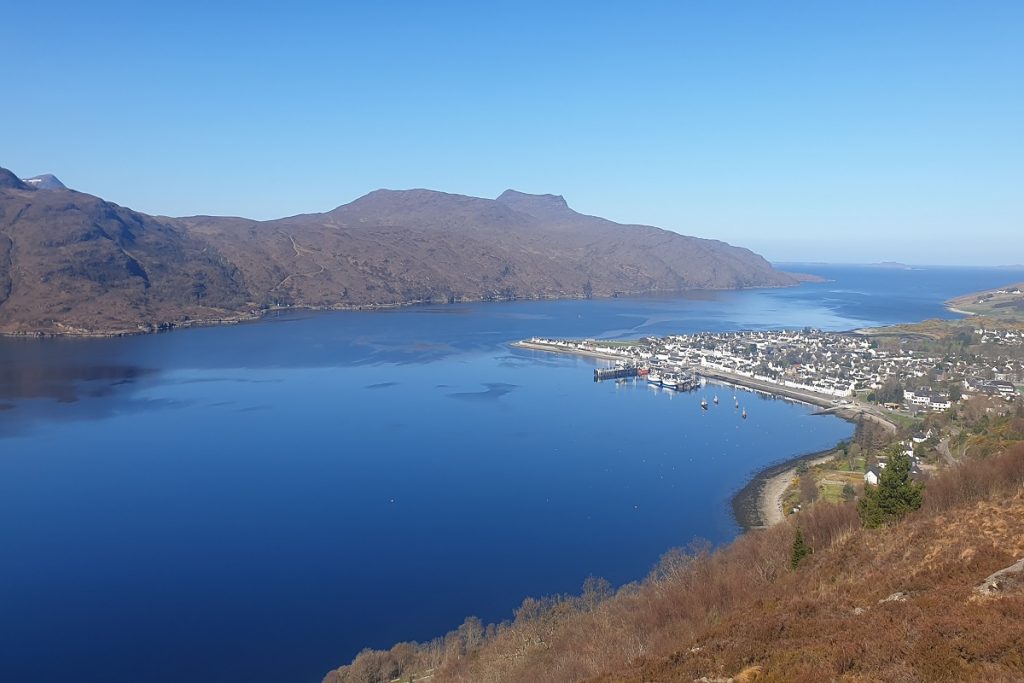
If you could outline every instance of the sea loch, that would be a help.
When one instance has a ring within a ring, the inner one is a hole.
[[[576,590],[589,574],[620,584],[642,577],[665,550],[701,537],[718,544],[739,533],[728,500],[753,474],[771,462],[828,446],[852,433],[852,425],[800,405],[738,393],[750,416],[742,421],[730,401],[701,412],[698,394],[672,394],[634,383],[592,383],[593,361],[509,349],[508,342],[531,336],[621,338],[689,331],[809,326],[837,330],[951,315],[940,303],[951,296],[1024,279],[1019,269],[896,269],[801,266],[831,280],[791,289],[696,293],[687,297],[425,307],[375,313],[287,314],[254,324],[109,340],[2,340],[0,348],[0,679],[18,681],[73,679],[120,681],[313,681],[361,648],[440,635],[474,613],[486,621],[505,619],[525,596]]]

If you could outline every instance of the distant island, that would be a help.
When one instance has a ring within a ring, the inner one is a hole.
[[[427,190],[379,190],[332,210],[267,221],[233,217],[198,216],[179,218],[146,215],[68,188],[51,174],[23,180],[0,168],[0,335],[122,335],[197,324],[241,321],[283,308],[341,309],[490,300],[608,297],[693,290],[791,286],[799,281],[747,249],[644,225],[625,225],[572,211],[561,196],[524,194],[510,189],[492,200]]]
[[[899,262],[887,261],[869,264],[868,265],[872,267],[883,268],[897,270],[912,270],[913,266]]]

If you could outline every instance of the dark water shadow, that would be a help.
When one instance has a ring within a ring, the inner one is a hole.
[[[451,398],[476,401],[483,400],[496,400],[508,394],[519,386],[518,385],[503,383],[484,383],[486,390],[474,392],[457,392],[446,394]]]

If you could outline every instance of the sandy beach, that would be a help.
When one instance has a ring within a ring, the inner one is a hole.
[[[785,493],[796,476],[797,466],[793,466],[766,480],[759,496],[758,507],[764,526],[771,526],[785,519],[785,515],[782,508],[783,500]],[[830,454],[801,461],[812,467],[825,462],[834,457]]]

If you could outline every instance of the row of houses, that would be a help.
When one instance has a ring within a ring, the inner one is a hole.
[[[940,356],[917,352],[905,344],[885,350],[862,335],[827,332],[806,328],[799,330],[770,330],[731,332],[709,332],[661,337],[649,337],[628,345],[588,340],[580,341],[537,339],[531,341],[558,347],[599,353],[631,363],[670,367],[714,370],[836,397],[848,397],[856,392],[878,390],[893,382],[908,389],[902,395],[903,402],[888,405],[940,411],[949,409],[956,400],[949,393],[919,386],[937,378],[946,384],[962,384],[964,391],[1012,397],[1016,391],[1011,378],[1024,371],[1015,358],[1002,358],[994,367],[989,360],[964,354]],[[985,330],[986,338],[997,338],[1007,343],[1017,343],[1018,337],[1013,331]]]

